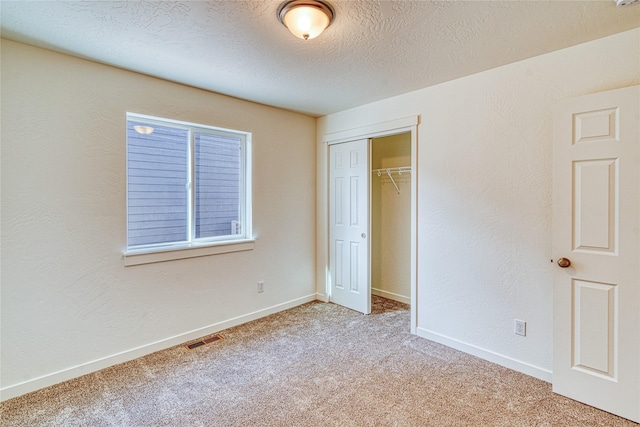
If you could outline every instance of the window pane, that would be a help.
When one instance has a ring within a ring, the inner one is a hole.
[[[127,152],[128,218],[127,243],[128,247],[142,245],[184,241],[188,240],[187,227],[187,215],[188,139],[188,131],[154,124],[150,125],[133,121],[127,121]],[[154,131],[149,134],[142,134],[133,129],[136,125],[151,126]]]
[[[222,136],[205,133],[195,133],[195,238],[204,238],[242,234],[241,213],[240,205],[241,197],[241,150],[242,138],[235,135]]]

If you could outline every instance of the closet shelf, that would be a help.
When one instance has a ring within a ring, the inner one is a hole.
[[[371,170],[373,171],[371,172],[380,176],[383,174],[387,174],[387,172],[392,173],[399,173],[397,174],[401,175],[404,173],[411,173],[411,166],[404,166],[402,167],[384,168]]]
[[[372,170],[372,174],[377,174],[377,176],[387,175],[390,179],[394,186],[398,194],[400,194],[399,188],[394,179],[392,175],[394,173],[398,173],[396,174],[401,175],[404,173],[411,173],[411,166],[404,166],[406,167],[385,168]]]

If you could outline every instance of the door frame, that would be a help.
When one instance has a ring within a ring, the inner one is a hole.
[[[320,181],[323,187],[322,206],[319,206],[318,213],[318,281],[319,290],[324,290],[323,294],[319,293],[318,298],[324,301],[329,301],[331,289],[329,267],[329,194],[328,190],[329,178],[329,164],[328,160],[329,146],[354,140],[378,138],[406,133],[410,133],[411,139],[411,218],[410,222],[411,236],[410,307],[411,322],[410,329],[412,334],[416,334],[417,324],[417,300],[418,296],[417,279],[418,275],[417,250],[418,246],[417,221],[418,167],[417,163],[418,153],[418,140],[417,127],[419,123],[419,116],[416,115],[379,123],[375,123],[362,127],[322,135],[322,147],[319,153],[319,170],[323,171],[323,177]],[[370,280],[367,291],[371,292]]]

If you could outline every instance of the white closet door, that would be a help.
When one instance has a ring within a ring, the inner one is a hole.
[[[370,218],[369,214],[370,194],[370,167],[369,152],[370,140],[366,139],[345,143],[330,145],[329,150],[330,163],[329,208],[330,275],[331,285],[330,301],[368,315],[371,311],[370,284],[370,246],[369,242]]]
[[[638,86],[565,100],[555,110],[554,123],[553,242],[554,261],[561,257],[569,260],[554,266],[554,317],[553,390],[557,393],[640,423],[640,122],[640,89]]]

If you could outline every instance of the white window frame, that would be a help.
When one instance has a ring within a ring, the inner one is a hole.
[[[254,249],[255,243],[252,227],[252,182],[251,133],[199,124],[127,112],[126,117],[126,124],[129,120],[140,121],[152,125],[179,127],[188,130],[189,139],[188,148],[188,171],[189,179],[188,186],[187,217],[188,241],[182,242],[142,245],[131,248],[127,246],[123,253],[123,258],[125,266],[137,265],[218,254],[250,250]],[[243,154],[241,158],[241,199],[244,203],[244,209],[240,218],[242,233],[237,237],[225,236],[195,239],[195,214],[194,210],[195,188],[195,143],[194,132],[209,134],[232,133],[244,136]],[[125,224],[128,219],[128,182],[126,199],[127,217]],[[128,171],[128,155],[126,165]]]

